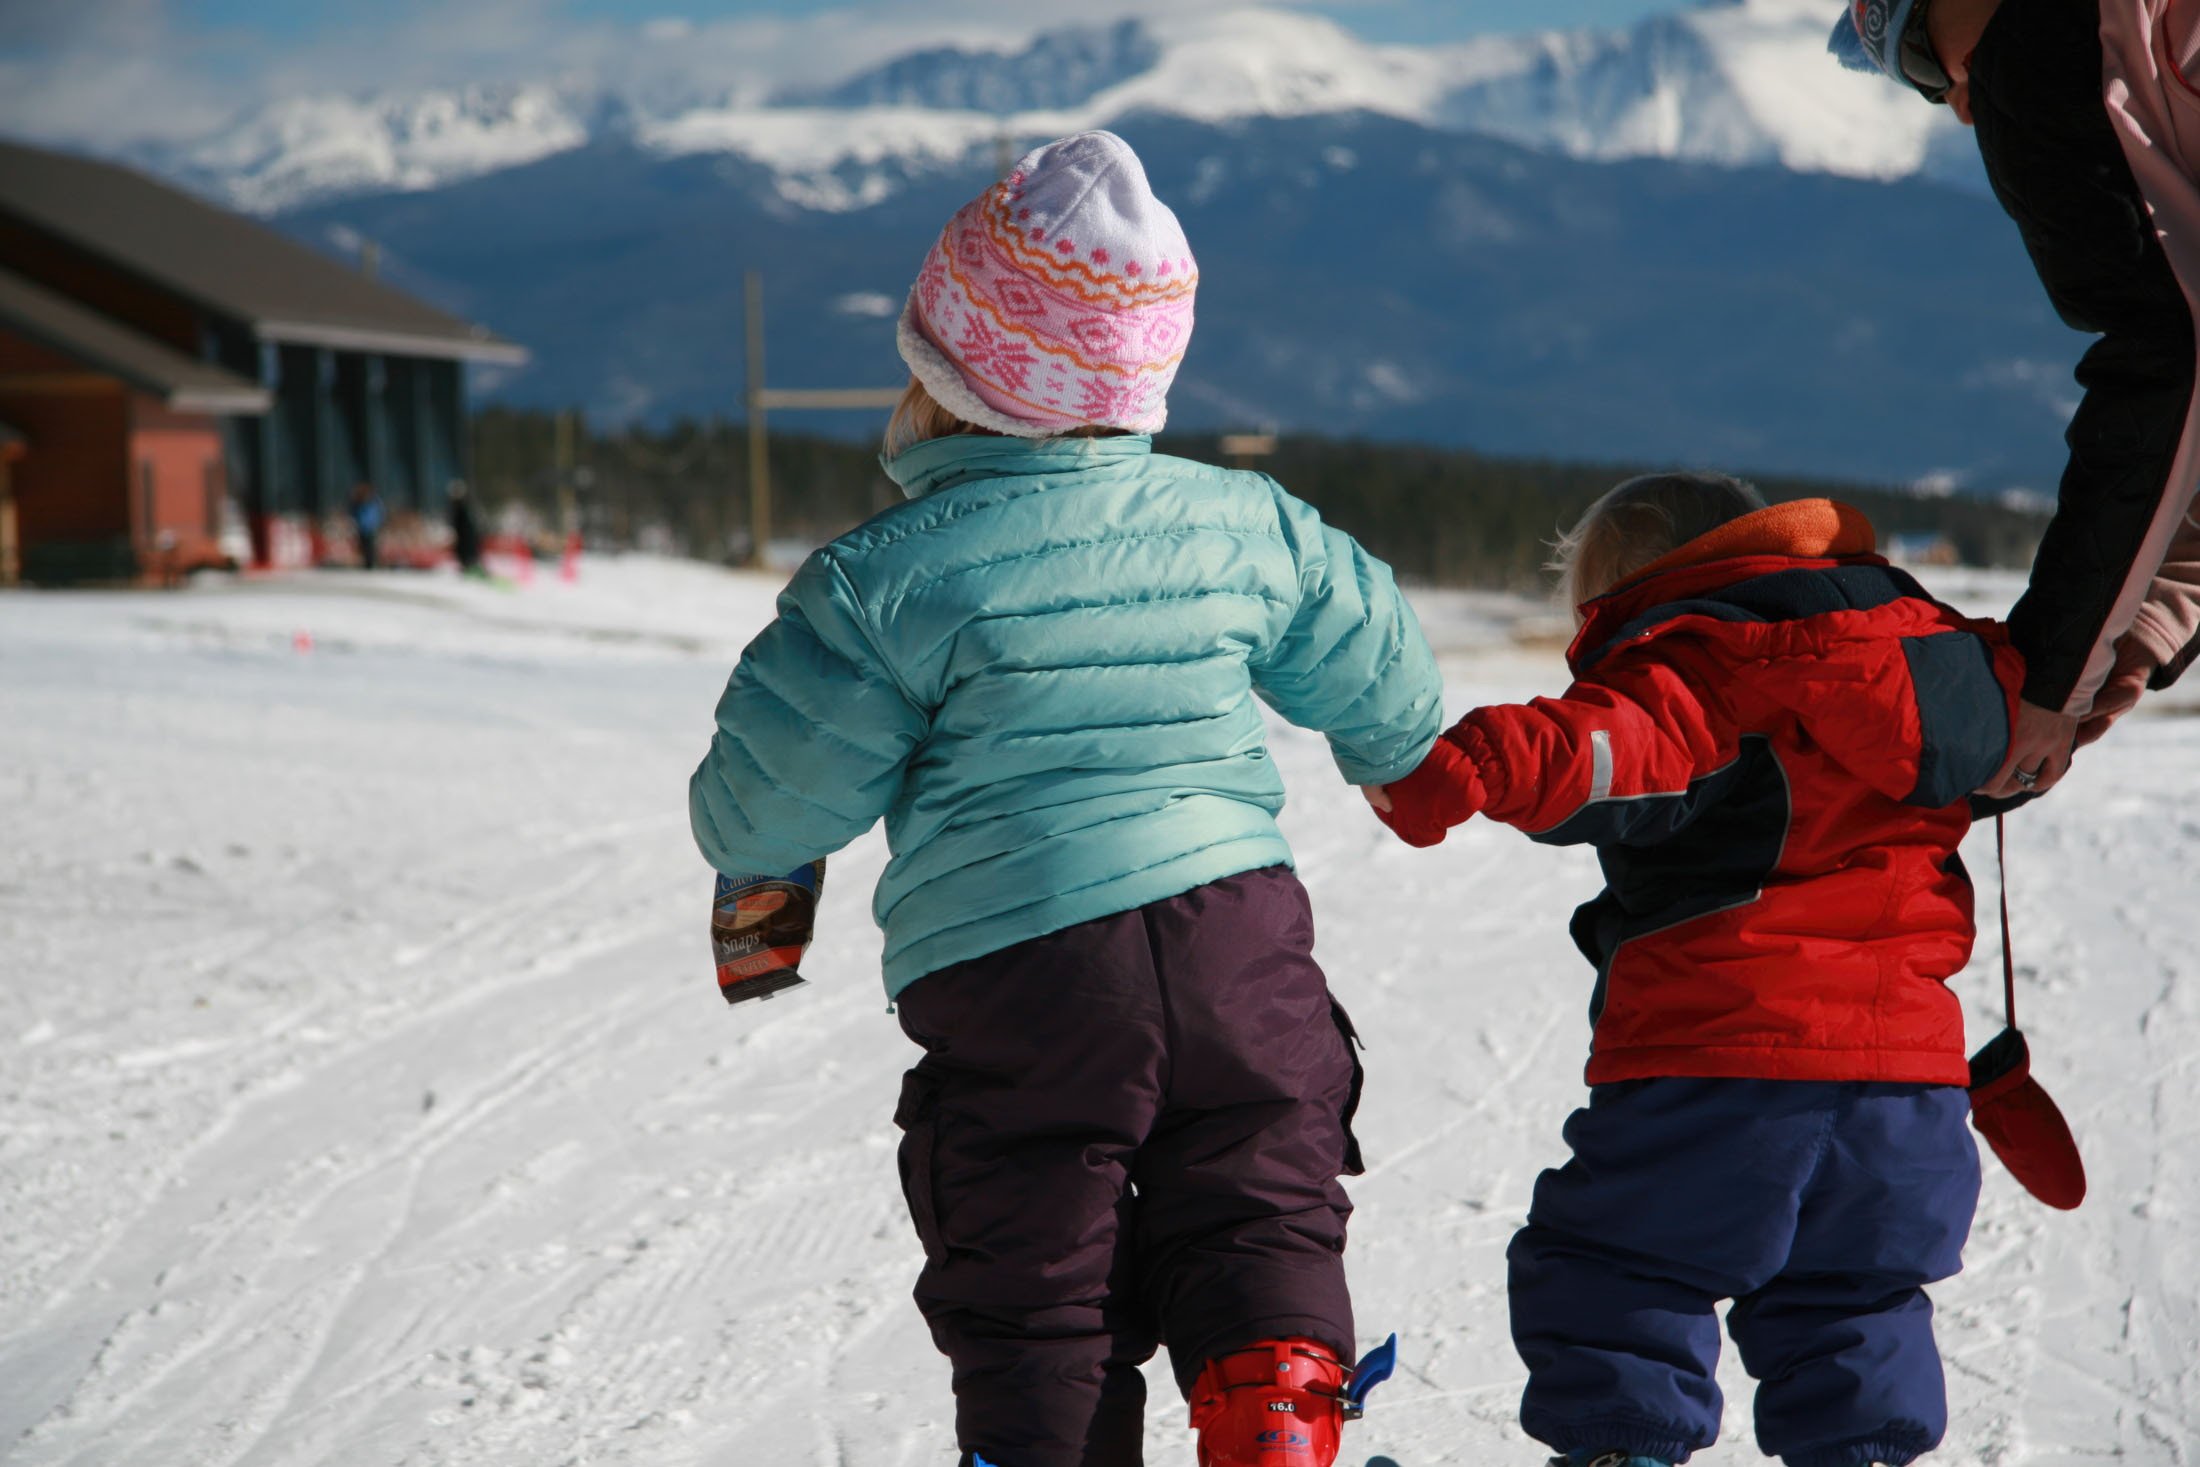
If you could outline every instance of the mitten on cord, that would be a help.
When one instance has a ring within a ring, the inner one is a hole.
[[[1485,793],[1478,770],[1462,749],[1447,736],[1438,739],[1420,765],[1409,776],[1385,787],[1392,809],[1378,812],[1378,817],[1406,843],[1420,848],[1440,844],[1449,828],[1469,819],[1481,809]]]
[[[804,982],[797,969],[813,935],[826,864],[821,857],[782,877],[718,874],[713,902],[711,933],[720,992],[728,1003],[767,997]]]
[[[1997,1156],[2025,1189],[2047,1205],[2064,1210],[2075,1209],[2085,1197],[2086,1183],[2082,1159],[2067,1122],[2042,1086],[2030,1074],[2029,1048],[2019,1029],[2007,1028],[1971,1058],[1970,1093],[1973,1123]]]

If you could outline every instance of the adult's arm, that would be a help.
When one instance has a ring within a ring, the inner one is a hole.
[[[2100,337],[2077,368],[2084,396],[2066,434],[2071,452],[2027,590],[2010,615],[2011,635],[2028,662],[2024,696],[2008,761],[1986,792],[2016,793],[2018,771],[2036,772],[2039,791],[2050,787],[2067,767],[2074,739],[2113,676],[2129,676],[2119,661],[2200,484],[2200,415],[2195,406],[2195,327],[2179,269],[2200,279],[2200,259],[2172,261],[2159,236],[2158,216],[2200,218],[2200,189],[2162,116],[2174,78],[2158,75],[2149,37],[2162,0],[2002,0],[1966,57],[1942,34],[1942,60],[1957,63],[1989,178],[2020,233],[2050,300],[2067,324]]]
[[[2135,174],[2104,79],[2103,25],[2113,11],[2146,9],[2144,0],[2004,0],[1968,60],[1969,100],[1989,177],[2020,232],[2049,297],[2068,324],[2100,336],[2077,368],[2084,396],[2067,432],[2070,455],[2029,585],[2010,617],[2012,637],[2028,661],[2024,700],[2048,712],[2083,718],[2114,665],[2117,645],[2137,619],[2200,481],[2200,446],[2194,443],[2195,350],[2193,313],[2160,241],[2149,197]],[[2161,187],[2160,169],[2149,168],[2149,181]]]

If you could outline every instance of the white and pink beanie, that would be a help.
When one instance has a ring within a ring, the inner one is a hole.
[[[1191,334],[1197,272],[1188,244],[1175,215],[1153,195],[1136,153],[1114,134],[1095,130],[1050,143],[1027,154],[1009,176],[954,215],[928,255],[899,322],[898,345],[905,362],[938,403],[967,422],[1013,436],[1040,437],[1090,425],[1153,433],[1165,424],[1167,395]]]

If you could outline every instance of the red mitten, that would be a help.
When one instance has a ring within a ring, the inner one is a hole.
[[[1469,819],[1480,810],[1485,793],[1475,764],[1447,735],[1438,739],[1420,765],[1406,778],[1384,787],[1391,801],[1390,811],[1378,811],[1378,817],[1410,846],[1427,847],[1441,843],[1448,829]]]
[[[1973,1123],[2017,1181],[2046,1205],[2065,1210],[2077,1208],[2086,1194],[2086,1180],[2082,1160],[2068,1124],[2042,1086],[2031,1077],[2028,1047],[2021,1032],[2009,1027],[1971,1059],[1970,1093]]]

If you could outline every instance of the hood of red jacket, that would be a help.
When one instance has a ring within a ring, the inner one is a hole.
[[[1580,608],[1584,621],[1567,654],[1569,665],[1578,668],[1639,617],[1659,606],[1700,596],[1733,584],[1778,571],[1852,563],[1879,564],[1875,532],[1867,516],[1855,507],[1827,499],[1806,499],[1771,506],[1729,522],[1673,550]]]

